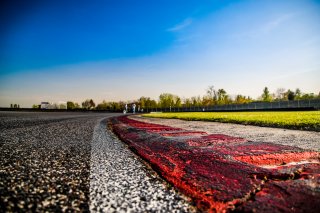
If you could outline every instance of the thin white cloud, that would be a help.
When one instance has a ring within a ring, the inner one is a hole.
[[[295,14],[291,13],[289,14],[285,14],[278,17],[266,23],[261,27],[260,31],[264,33],[266,33],[270,32],[278,27],[282,24],[291,19],[294,15]]]
[[[261,23],[261,24],[256,26],[252,29],[244,32],[240,32],[232,35],[232,37],[237,38],[254,38],[270,33],[283,25],[294,17],[295,17],[297,13],[287,13],[289,14],[284,14],[272,19],[267,22]]]
[[[167,30],[167,31],[174,32],[179,31],[187,27],[191,24],[192,24],[193,20],[190,18],[185,19],[183,22],[182,22],[168,29]]]

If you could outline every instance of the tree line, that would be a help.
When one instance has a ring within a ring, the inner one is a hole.
[[[20,105],[18,104],[10,104],[10,108],[12,108],[19,109],[20,107]]]
[[[132,101],[106,102],[105,100],[100,103],[96,105],[92,99],[88,99],[84,101],[80,104],[70,101],[67,102],[67,109],[76,109],[97,110],[101,110],[120,111],[124,110],[126,103],[130,111],[132,105],[136,104],[138,111],[143,111],[143,109],[156,108],[183,107],[189,107],[212,106],[216,105],[237,104],[243,104],[262,101],[265,102],[279,101],[304,100],[316,99],[320,98],[320,92],[317,96],[313,93],[304,93],[299,89],[294,90],[279,88],[273,93],[269,91],[268,87],[265,87],[262,92],[261,96],[256,99],[254,99],[249,96],[239,94],[235,96],[231,96],[223,89],[215,89],[214,86],[209,86],[203,96],[195,96],[188,98],[182,98],[177,95],[169,93],[162,93],[157,100],[142,96],[138,100]]]

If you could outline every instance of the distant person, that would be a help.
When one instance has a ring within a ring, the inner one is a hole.
[[[132,107],[133,113],[135,113],[136,104],[133,104]]]
[[[129,105],[125,104],[125,113],[128,112],[128,106]]]

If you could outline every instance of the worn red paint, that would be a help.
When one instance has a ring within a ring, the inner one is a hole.
[[[314,212],[319,208],[317,204],[320,197],[319,187],[320,179],[319,153],[308,151],[293,147],[266,143],[254,143],[242,138],[218,134],[208,134],[204,132],[196,132],[160,125],[146,123],[133,120],[125,116],[112,120],[114,132],[133,150],[144,159],[163,177],[181,191],[192,198],[198,207],[203,210],[223,212],[228,210],[251,211],[255,209],[259,211],[290,211],[295,207],[295,211]],[[306,164],[293,164],[302,161],[313,162]],[[291,196],[284,196],[289,192]],[[304,195],[299,194],[300,190]]]
[[[319,182],[317,183],[314,179],[306,180],[300,180],[273,181],[267,183],[263,186],[262,190],[256,193],[254,200],[250,200],[245,203],[241,206],[239,206],[237,210],[245,212],[319,212],[319,195],[314,190],[314,185],[318,185],[318,191],[319,189]]]
[[[207,134],[206,132],[196,131],[180,131],[178,132],[160,132],[159,134],[163,136],[172,137],[190,136],[204,135],[208,135]]]
[[[220,144],[222,144],[222,145],[226,143],[231,144],[238,144],[242,143],[247,142],[247,140],[242,138],[237,137],[233,137],[221,134],[211,134],[209,135],[203,136],[199,138],[194,138],[187,140],[188,145],[191,146],[203,147],[214,146],[212,145],[216,146]]]
[[[293,162],[299,162],[307,160],[317,159],[319,157],[318,153],[314,152],[303,152],[301,153],[282,153],[255,155],[250,155],[244,156],[234,157],[234,159],[248,163],[256,165],[284,165]]]

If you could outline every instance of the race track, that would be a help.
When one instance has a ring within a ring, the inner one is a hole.
[[[30,211],[34,212],[53,211],[106,211],[110,212],[117,211],[170,211],[178,209],[182,212],[194,211],[193,207],[179,194],[169,187],[147,167],[120,141],[106,128],[107,119],[118,114],[98,113],[79,113],[43,112],[39,113],[31,112],[0,112],[0,211]]]

